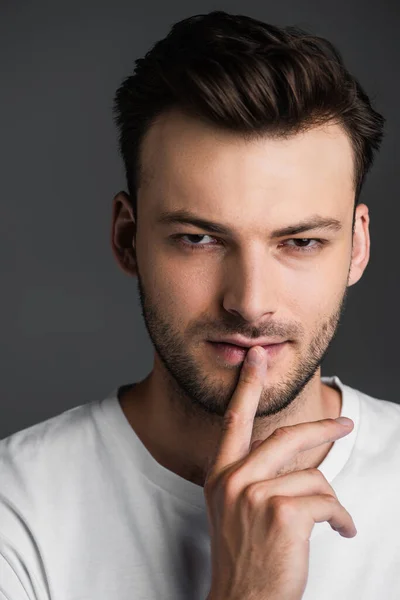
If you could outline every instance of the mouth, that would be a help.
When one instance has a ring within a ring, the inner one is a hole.
[[[217,356],[230,364],[238,364],[244,361],[246,355],[249,349],[241,346],[223,342],[215,342],[207,341]],[[268,359],[271,359],[278,355],[290,342],[286,341],[285,342],[260,346],[268,353]]]

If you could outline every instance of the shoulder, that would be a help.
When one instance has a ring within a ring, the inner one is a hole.
[[[27,561],[36,572],[40,574],[40,556],[38,555],[37,538],[56,528],[60,517],[59,513],[68,502],[72,491],[77,489],[77,481],[88,480],[85,460],[90,460],[90,451],[96,438],[96,422],[93,416],[93,409],[97,403],[91,403],[72,408],[58,415],[10,435],[0,441],[0,554],[6,557],[10,565],[19,560]]]
[[[400,473],[400,405],[393,401],[372,396],[360,391],[356,391],[360,401],[359,421],[357,439],[357,447],[366,462],[366,467],[369,473],[376,471],[381,474],[389,472],[393,474]],[[400,484],[400,478],[395,477],[398,487]]]
[[[74,407],[58,415],[10,435],[0,441],[0,476],[2,484],[0,494],[17,498],[21,495],[27,503],[33,490],[43,489],[47,483],[55,482],[62,472],[65,476],[72,465],[79,466],[79,459],[84,458],[86,449],[90,448],[90,441],[95,437],[95,423],[92,416],[96,401],[86,404]]]
[[[64,485],[71,485],[76,479],[82,466],[82,459],[86,454],[94,435],[92,412],[94,402],[72,408],[60,414],[10,435],[0,441],[0,570],[3,574],[5,589],[19,597],[20,584],[26,590],[46,589],[44,574],[41,563],[40,544],[47,539],[49,532],[56,530],[60,516],[57,511],[62,509],[62,499],[65,495]],[[41,599],[48,596],[40,594]]]
[[[360,400],[360,424],[371,427],[378,425],[386,430],[388,433],[398,431],[400,423],[400,404],[391,400],[375,397],[359,390],[355,390]]]

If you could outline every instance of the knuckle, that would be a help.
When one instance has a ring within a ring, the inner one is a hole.
[[[233,503],[237,495],[239,484],[237,475],[234,471],[229,473],[224,473],[217,476],[212,476],[206,479],[203,488],[203,493],[205,497],[209,502],[214,501],[222,502],[225,505],[229,505]]]
[[[233,410],[230,409],[225,412],[223,419],[222,428],[223,431],[226,431],[234,427],[239,420],[239,415]]]
[[[295,498],[288,496],[275,496],[270,499],[270,508],[274,516],[274,519],[281,525],[289,525],[298,515],[298,507]]]
[[[252,370],[245,369],[241,375],[240,382],[243,384],[249,385],[247,384],[253,385],[256,380],[257,382],[257,377],[253,371],[252,373]]]
[[[243,493],[244,498],[247,504],[251,506],[257,506],[265,500],[265,492],[263,488],[258,481],[246,487]]]
[[[309,474],[319,482],[324,485],[328,484],[327,483],[327,481],[325,477],[322,473],[318,468],[311,468],[307,470]]]
[[[216,478],[215,477],[207,476],[203,487],[203,492],[206,497],[209,497],[214,493],[215,487]]]
[[[336,497],[330,493],[326,493],[321,495],[327,503],[333,505],[331,506],[336,506],[338,505],[338,501]]]
[[[286,443],[290,442],[295,436],[295,434],[293,430],[294,429],[289,426],[283,426],[278,428],[272,433],[270,437],[273,437],[277,439],[281,439],[281,438],[286,440]]]
[[[232,429],[236,429],[239,425],[241,426],[246,425],[246,420],[238,413],[234,410],[230,408],[224,415],[222,423],[222,431],[224,432],[228,431]]]
[[[224,477],[220,480],[220,489],[223,496],[228,503],[232,501],[236,498],[240,486],[239,479],[237,471],[234,471]]]
[[[233,469],[225,469],[224,471],[217,473],[211,470],[207,474],[204,484],[203,489],[205,494],[215,493],[218,491],[222,491],[224,494],[228,486],[228,490],[231,484],[230,482],[234,474]]]
[[[331,496],[333,498],[337,500],[337,497],[335,491],[326,479],[322,472],[317,468],[311,468],[307,469],[308,473],[315,479],[317,483],[319,488],[323,491],[323,495]]]

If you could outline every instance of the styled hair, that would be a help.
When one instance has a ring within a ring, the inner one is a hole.
[[[385,118],[372,108],[369,98],[357,80],[344,66],[342,56],[332,43],[324,38],[313,35],[295,26],[279,27],[242,15],[232,15],[222,11],[213,11],[207,14],[194,15],[174,24],[167,36],[154,44],[144,57],[136,60],[133,74],[125,78],[115,94],[113,112],[119,135],[119,151],[122,157],[134,214],[137,221],[137,189],[151,174],[143,171],[140,155],[141,144],[145,134],[160,115],[170,109],[176,108],[215,127],[241,135],[246,139],[259,138],[266,135],[279,138],[286,138],[315,126],[331,123],[340,124],[351,140],[354,157],[354,184],[355,200],[353,218],[365,178],[373,163],[375,151],[379,150],[383,136]]]

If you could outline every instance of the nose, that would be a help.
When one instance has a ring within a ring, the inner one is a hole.
[[[277,265],[273,263],[272,257],[268,257],[266,251],[253,248],[251,254],[237,260],[234,265],[230,266],[228,275],[225,279],[223,295],[223,306],[227,312],[234,314],[251,323],[257,323],[263,320],[269,315],[274,314],[278,308],[279,275]]]

